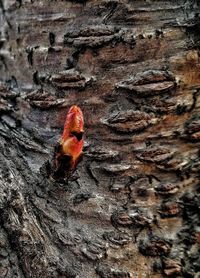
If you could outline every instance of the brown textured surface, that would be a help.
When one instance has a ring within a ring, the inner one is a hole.
[[[105,0],[77,1],[0,0],[0,11],[0,146],[0,208],[1,212],[0,243],[0,277],[37,278],[58,277],[101,278],[200,277],[199,240],[200,226],[199,209],[200,195],[198,187],[199,182],[200,100],[199,16],[200,6],[198,0],[112,1]],[[71,104],[79,104],[84,113],[86,125],[84,159],[78,167],[79,179],[66,185],[56,183],[46,177],[44,163],[52,158],[53,148],[61,133],[67,111]]]

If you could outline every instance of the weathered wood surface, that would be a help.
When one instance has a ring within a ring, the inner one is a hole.
[[[1,0],[0,21],[0,115],[1,119],[0,126],[0,203],[1,217],[0,240],[0,277],[36,278],[59,277],[95,278],[158,277],[172,276],[183,277],[200,277],[199,261],[200,227],[199,207],[200,201],[199,183],[200,101],[200,60],[199,56],[200,30],[200,1],[186,0],[163,1],[123,0],[66,1]],[[46,176],[44,163],[51,159],[54,146],[60,136],[67,110],[73,104],[79,104],[84,113],[86,126],[84,158],[78,169],[79,179],[64,186],[54,182]]]

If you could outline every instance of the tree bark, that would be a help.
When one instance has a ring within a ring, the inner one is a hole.
[[[200,193],[199,189],[200,95],[200,60],[199,55],[200,35],[200,4],[198,0],[145,0],[122,0],[68,1],[0,0],[0,72],[1,76],[0,91],[0,209],[1,213],[0,232],[0,277],[36,278],[59,277],[95,278],[188,277],[200,277],[200,216],[199,211]],[[72,104],[79,105],[83,111],[85,120],[85,136],[84,157],[77,170],[78,179],[64,184],[55,181],[48,176],[45,168],[46,162],[52,159],[53,149],[61,135],[67,111]]]

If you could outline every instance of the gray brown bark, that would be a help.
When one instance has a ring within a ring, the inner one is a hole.
[[[36,278],[59,277],[95,278],[132,277],[200,277],[199,261],[200,227],[199,207],[200,197],[199,187],[200,97],[200,62],[199,58],[200,6],[198,0],[112,1],[105,0],[87,1],[68,1],[0,0],[0,71],[1,75],[0,94],[0,174],[0,209],[1,213],[0,242],[0,277]],[[64,185],[54,181],[47,176],[44,165],[53,156],[53,148],[60,137],[68,108],[75,103],[83,109],[85,120],[85,137],[84,158],[77,170],[79,178]]]

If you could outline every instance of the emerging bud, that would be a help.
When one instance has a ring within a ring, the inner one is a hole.
[[[59,144],[55,151],[54,160],[54,179],[64,179],[69,177],[74,171],[82,155],[82,151],[84,142],[83,143],[84,123],[83,114],[81,110],[78,106],[75,105],[70,108],[68,113],[66,117],[63,133]]]

